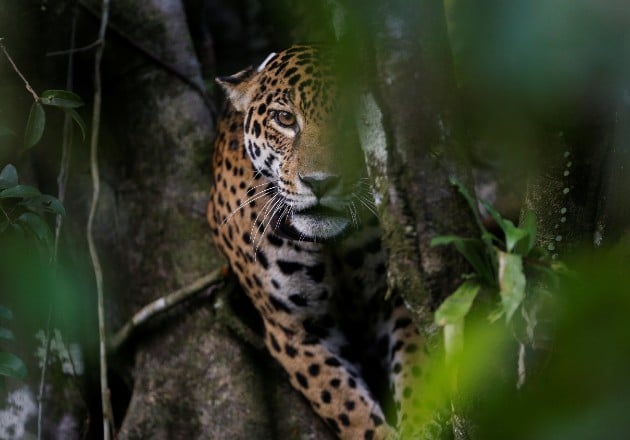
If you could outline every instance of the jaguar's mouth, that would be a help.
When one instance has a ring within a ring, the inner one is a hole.
[[[300,211],[294,212],[294,214],[303,215],[307,215],[318,216],[323,218],[330,217],[345,217],[347,216],[345,211],[341,209],[325,206],[321,204],[318,204],[311,207],[304,209]]]
[[[289,238],[305,241],[312,241],[323,242],[328,240],[337,238],[346,232],[351,222],[344,210],[318,204],[299,211],[294,211],[289,215],[285,217],[279,228],[279,232]]]

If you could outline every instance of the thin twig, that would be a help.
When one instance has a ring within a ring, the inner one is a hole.
[[[31,94],[36,102],[40,101],[39,97],[30,84],[18,68],[9,54],[0,38],[0,48],[3,52],[9,61],[12,66],[14,71],[18,74],[24,83],[26,88]]]
[[[225,269],[218,269],[196,280],[192,283],[186,286],[164,296],[146,305],[133,316],[110,340],[110,351],[116,351],[124,344],[135,330],[157,315],[164,312],[187,299],[191,298],[199,292],[208,287],[220,283],[224,278]]]
[[[98,165],[98,138],[99,134],[102,92],[101,79],[101,64],[105,42],[105,36],[109,14],[109,8],[110,0],[102,0],[101,20],[98,38],[103,43],[96,49],[95,56],[94,81],[94,95],[90,152],[90,165],[93,189],[92,198],[87,225],[87,239],[95,276],[97,294],[99,338],[100,370],[101,398],[103,421],[103,440],[110,440],[113,429],[113,417],[107,377],[107,362],[103,283],[103,275],[93,235],[93,225],[100,193],[100,181]]]
[[[66,50],[54,51],[46,53],[46,56],[50,57],[55,56],[68,55],[72,55],[75,53],[87,51],[94,49],[98,47],[103,43],[102,40],[97,40],[85,46],[77,48],[73,48]]]
[[[57,199],[63,204],[65,197],[67,177],[67,173],[69,166],[70,154],[70,150],[72,142],[72,120],[67,113],[64,119],[64,126],[62,142],[62,153],[59,172],[57,177],[58,191]],[[40,379],[38,401],[37,439],[41,440],[43,429],[42,431],[45,386],[45,382],[48,359],[50,355],[52,328],[52,311],[53,303],[51,299],[48,305],[46,332],[46,345]],[[63,219],[62,215],[56,214],[55,236],[52,259],[52,263],[56,273],[56,268],[59,245],[59,241]],[[72,90],[73,82],[74,56],[70,54],[68,61],[66,79],[66,90]],[[74,46],[76,32],[77,10],[75,7],[72,21],[70,39],[70,47]]]

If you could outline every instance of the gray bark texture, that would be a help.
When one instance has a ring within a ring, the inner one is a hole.
[[[107,250],[106,280],[112,331],[142,306],[214,269],[223,263],[212,246],[205,215],[209,186],[211,147],[214,127],[212,111],[204,94],[200,70],[186,23],[183,6],[179,1],[152,0],[147,2],[121,1],[112,3],[111,28],[105,70],[111,80],[105,93],[108,134],[101,146],[104,179],[108,189],[100,207],[99,236],[101,249]],[[120,439],[223,438],[326,438],[328,434],[267,354],[245,343],[220,320],[223,298],[208,295],[192,304],[178,308],[168,316],[160,318],[113,360],[122,363],[122,376],[130,370],[133,393],[119,432]],[[98,1],[91,1],[89,5],[98,12]]]
[[[419,323],[429,332],[433,319],[431,311],[458,286],[466,267],[462,259],[448,247],[430,247],[430,240],[437,235],[450,234],[473,237],[476,233],[472,216],[464,200],[449,181],[450,176],[466,183],[472,180],[464,165],[456,135],[455,84],[446,33],[446,26],[442,2],[431,0],[414,3],[392,0],[380,4],[375,21],[377,32],[374,39],[376,72],[376,93],[384,119],[388,148],[387,174],[390,184],[385,193],[384,222],[388,244],[391,251],[389,266],[391,288],[399,289],[417,315]]]

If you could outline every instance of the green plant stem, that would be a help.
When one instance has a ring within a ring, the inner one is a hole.
[[[6,218],[9,223],[11,223],[11,219],[5,210],[1,207],[0,206],[0,210],[2,213]]]
[[[12,66],[14,71],[17,73],[24,83],[26,88],[32,95],[35,102],[39,102],[40,98],[31,86],[30,84],[18,68],[9,54],[0,38],[0,48],[3,52],[9,61]]]
[[[66,112],[64,119],[64,126],[62,142],[62,152],[59,171],[57,179],[58,189],[58,199],[62,204],[65,199],[66,185],[69,166],[71,143],[72,145],[72,120]],[[46,332],[46,345],[40,379],[38,401],[37,439],[41,440],[43,419],[44,401],[47,365],[50,354],[52,328],[53,300],[51,299],[48,305]],[[58,252],[61,229],[63,222],[63,215],[56,214],[55,236],[52,259],[52,263],[56,270]],[[66,89],[70,91],[73,87],[74,56],[71,53],[68,59],[66,79]],[[70,40],[70,46],[74,47],[76,31],[77,9],[75,8],[72,21]],[[70,355],[71,362],[74,371],[74,364]],[[76,379],[76,370],[73,376]]]

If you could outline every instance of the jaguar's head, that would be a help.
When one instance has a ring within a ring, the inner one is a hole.
[[[357,221],[357,213],[372,203],[369,187],[364,175],[365,165],[354,123],[351,94],[340,80],[335,67],[334,56],[328,49],[310,46],[294,46],[277,54],[273,53],[256,69],[250,68],[231,76],[218,79],[235,109],[244,115],[244,146],[256,170],[273,184],[267,190],[271,197],[264,208],[268,211],[267,216],[278,219],[277,224],[287,226],[302,239],[319,241],[337,237]]]

